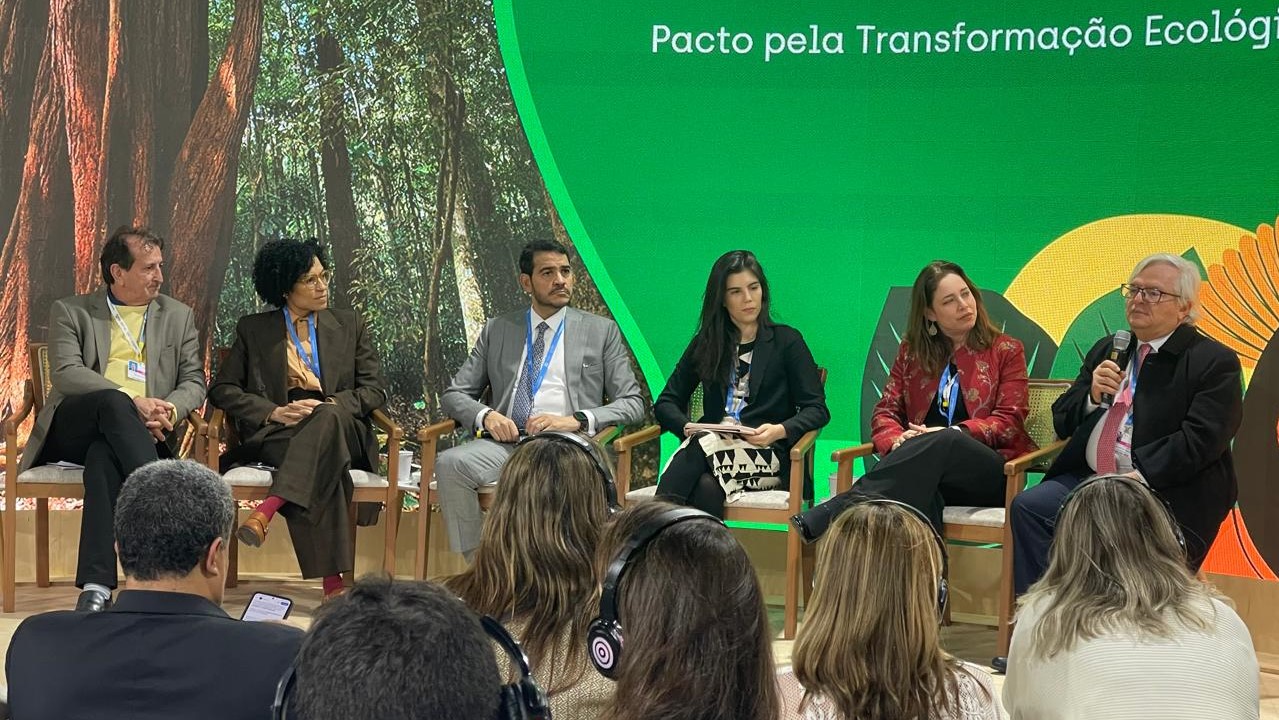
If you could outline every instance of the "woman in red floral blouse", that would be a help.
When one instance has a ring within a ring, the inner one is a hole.
[[[1023,426],[1028,410],[1026,360],[1021,342],[1000,332],[989,319],[979,291],[957,264],[936,260],[922,269],[913,286],[907,331],[871,420],[872,440],[882,460],[855,483],[852,490],[795,518],[808,536],[816,538],[854,496],[871,494],[905,502],[927,514],[939,530],[944,505],[997,506],[1004,505],[1004,462],[1036,448]]]

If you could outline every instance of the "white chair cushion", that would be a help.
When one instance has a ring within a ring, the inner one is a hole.
[[[83,470],[78,468],[74,469],[65,469],[50,465],[43,465],[29,469],[19,474],[18,483],[33,483],[66,484],[70,485],[83,484]]]
[[[778,490],[770,490],[766,491],[748,492],[742,494],[736,502],[732,503],[727,507],[735,507],[755,509],[785,510],[789,508],[789,492]],[[654,499],[656,491],[656,485],[629,491],[626,496],[626,502],[641,502]]]
[[[477,488],[477,494],[492,494],[496,492],[497,487],[497,483],[490,483],[492,484],[482,485]],[[428,486],[430,491],[438,491],[438,481],[432,480]]]
[[[1005,523],[1005,507],[946,506],[943,513],[943,522],[947,523],[980,526],[995,528],[1002,528]]]
[[[234,468],[223,475],[224,480],[231,486],[246,487],[269,487],[272,481],[271,471],[260,467],[243,466]],[[388,479],[369,471],[353,469],[349,471],[354,487],[376,487],[385,488],[388,483]],[[417,491],[416,486],[401,482],[401,490]]]

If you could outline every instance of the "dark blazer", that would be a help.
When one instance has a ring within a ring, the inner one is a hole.
[[[1158,352],[1148,357],[1140,372],[1133,402],[1132,461],[1148,482],[1167,501],[1186,532],[1191,559],[1201,559],[1238,496],[1230,444],[1242,418],[1242,379],[1239,359],[1233,351],[1187,324],[1177,328]],[[1088,353],[1073,386],[1053,404],[1054,425],[1058,436],[1071,438],[1046,475],[1091,475],[1086,459],[1086,446],[1094,427],[1105,412],[1099,408],[1086,412],[1094,368],[1106,358],[1112,345],[1112,335],[1099,340]]]
[[[209,390],[209,401],[231,415],[242,443],[249,444],[257,433],[266,431],[268,416],[278,407],[288,404],[286,369],[287,345],[290,341],[283,312],[278,310],[241,317],[237,324],[235,342]],[[340,407],[363,421],[365,428],[365,458],[356,466],[368,470],[376,468],[378,449],[369,415],[386,402],[387,396],[378,361],[365,325],[356,312],[342,308],[317,311],[317,341],[320,357],[322,392]]]
[[[743,426],[755,426],[766,423],[782,424],[787,434],[782,446],[787,450],[807,432],[825,426],[830,418],[817,365],[801,334],[790,326],[776,324],[759,328],[753,353],[747,402],[741,418]],[[698,383],[703,384],[703,415],[695,422],[712,423],[723,420],[727,389],[727,378],[711,383],[701,383],[695,368],[692,343],[681,357],[654,405],[654,413],[663,430],[682,438],[684,425],[692,421],[687,415],[689,402]]]
[[[9,646],[6,665],[11,717],[15,720],[151,720],[267,720],[278,680],[293,660],[304,636],[299,628],[267,623],[247,623],[231,619],[221,608],[201,596],[172,592],[124,590],[110,610],[98,613],[59,611],[29,617],[19,625]]]

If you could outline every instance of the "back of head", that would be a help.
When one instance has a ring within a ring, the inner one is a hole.
[[[486,517],[473,565],[444,583],[477,612],[497,618],[510,618],[524,624],[521,643],[551,693],[582,678],[582,638],[592,616],[597,581],[594,560],[601,533],[608,516],[603,477],[592,456],[566,439],[536,436],[523,442],[509,457],[502,470],[494,502]],[[560,678],[546,660],[563,653],[567,658],[566,666],[575,671]]]
[[[1171,513],[1157,496],[1140,481],[1124,475],[1104,475],[1085,481],[1064,500],[1058,518],[1047,571],[1020,601],[1023,607],[1042,603],[1042,617],[1033,637],[1036,652],[1048,657],[1074,646],[1076,642],[1118,630],[1165,637],[1172,632],[1169,615],[1195,627],[1204,627],[1203,601],[1213,594],[1189,573]]]
[[[501,685],[494,653],[477,616],[443,588],[430,583],[395,581],[382,577],[364,577],[345,594],[321,608],[298,654],[289,716],[317,720],[343,720],[395,718],[463,718],[485,720],[496,716]]]
[[[228,540],[235,517],[235,506],[228,487],[220,476],[198,463],[182,460],[159,460],[133,471],[118,496],[114,520],[114,529],[122,568],[129,579],[146,581],[186,576],[199,565],[214,539]]]
[[[616,672],[617,690],[613,709],[604,716],[620,720],[658,717],[706,720],[773,720],[780,713],[766,611],[756,574],[745,552],[723,524],[709,520],[689,520],[670,525],[631,556],[617,589],[617,616],[625,639]],[[601,574],[638,531],[675,506],[657,500],[635,505],[618,514],[605,531],[598,558]]]
[[[857,503],[841,515],[819,542],[815,590],[794,647],[793,664],[795,675],[808,693],[822,696],[839,708],[842,717],[869,720],[931,717],[944,708],[954,708],[957,688],[953,672],[957,664],[940,646],[938,593],[943,567],[940,548],[929,525],[906,508],[894,503]]]

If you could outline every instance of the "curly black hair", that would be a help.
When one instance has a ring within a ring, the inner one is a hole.
[[[323,268],[329,269],[329,260],[319,241],[313,238],[308,240],[280,239],[267,242],[258,252],[253,265],[253,282],[255,290],[263,302],[278,308],[286,305],[285,296],[310,269],[314,259],[318,258]]]

